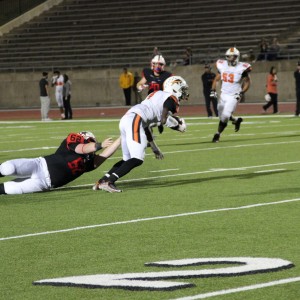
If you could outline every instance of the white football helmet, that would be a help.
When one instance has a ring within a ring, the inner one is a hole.
[[[162,55],[156,55],[152,58],[151,63],[151,69],[157,73],[159,73],[163,71],[166,64],[165,60]]]
[[[239,61],[240,55],[240,53],[238,49],[234,47],[231,47],[233,48],[229,48],[226,52],[225,54],[229,67],[230,65],[232,66],[236,66]]]
[[[174,96],[180,101],[183,100],[188,100],[189,96],[188,90],[188,86],[186,82],[182,77],[178,76],[171,76],[164,81],[163,86],[163,91],[171,93]]]
[[[91,132],[87,131],[84,131],[77,133],[83,137],[85,141],[90,142],[95,142],[95,143],[97,142],[96,139],[95,135]]]

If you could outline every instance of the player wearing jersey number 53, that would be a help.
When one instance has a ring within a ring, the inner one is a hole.
[[[116,187],[114,183],[133,169],[139,166],[143,163],[147,146],[147,140],[149,142],[152,150],[155,155],[156,159],[163,159],[163,155],[153,139],[152,133],[148,126],[153,123],[160,123],[175,130],[182,132],[186,131],[186,126],[184,120],[172,115],[178,113],[180,100],[188,100],[188,86],[185,80],[179,76],[171,76],[164,83],[163,91],[157,91],[148,95],[144,101],[134,106],[124,115],[120,121],[119,126],[121,134],[121,143],[123,159],[115,164],[108,173],[97,182],[93,188],[95,190],[104,190],[110,192],[122,192]]]
[[[234,118],[232,115],[243,96],[250,86],[250,77],[249,73],[251,70],[251,66],[249,63],[239,62],[240,52],[234,47],[228,49],[225,54],[227,60],[219,59],[216,63],[218,73],[213,82],[211,93],[211,97],[217,98],[216,88],[219,81],[222,82],[220,98],[218,104],[219,123],[217,132],[214,136],[212,142],[219,142],[220,136],[226,127],[229,120],[235,125],[235,131],[239,131],[241,123],[244,119],[240,118]]]
[[[0,165],[0,176],[13,176],[17,177],[17,181],[10,181],[0,184],[0,194],[21,194],[45,191],[62,186],[76,179],[86,172],[92,171],[98,167],[109,157],[116,151],[120,144],[120,138],[114,141],[110,138],[105,139],[102,143],[98,143],[94,135],[90,132],[71,133],[64,139],[59,147],[54,154],[36,158],[25,158],[10,160],[5,162]],[[99,155],[94,153],[102,148],[107,148]]]

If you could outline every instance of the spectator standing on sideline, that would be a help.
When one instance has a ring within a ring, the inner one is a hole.
[[[50,117],[49,119],[50,103],[49,90],[48,73],[46,72],[42,72],[42,78],[39,82],[40,95],[41,109],[41,120],[44,121],[51,121]]]
[[[63,104],[63,90],[64,80],[63,75],[61,75],[59,70],[55,70],[54,72],[54,76],[52,78],[52,87],[55,86],[55,95],[58,107],[60,111],[61,116],[61,120],[65,118]]]
[[[149,142],[156,159],[163,159],[163,155],[153,139],[151,131],[149,127],[153,123],[160,123],[174,130],[185,133],[186,127],[184,120],[174,115],[178,112],[181,100],[188,100],[188,86],[185,80],[179,76],[172,76],[167,79],[164,84],[164,90],[151,93],[145,100],[129,109],[125,115],[121,119],[119,125],[121,135],[122,159],[118,162],[100,179],[96,183],[93,188],[95,190],[104,190],[108,192],[123,192],[114,185],[116,181],[127,174],[133,169],[143,164],[145,156],[145,150],[147,146],[147,141]]]
[[[238,104],[241,100],[243,96],[250,86],[250,77],[249,73],[252,69],[250,64],[245,62],[239,62],[240,54],[237,48],[233,47],[227,50],[225,54],[226,60],[222,59],[217,60],[216,65],[219,73],[216,76],[212,85],[211,96],[217,98],[216,88],[218,81],[222,82],[220,98],[218,105],[219,122],[218,129],[211,142],[219,142],[220,136],[227,126],[228,121],[232,121],[232,123],[235,127],[235,132],[239,131],[243,118],[234,118],[232,114],[233,114]]]
[[[201,77],[203,85],[203,94],[205,98],[205,101],[207,113],[209,118],[212,118],[213,114],[211,108],[211,101],[212,103],[214,112],[216,116],[218,116],[217,101],[217,99],[213,97],[211,99],[210,95],[212,87],[212,84],[216,75],[216,74],[211,71],[211,69],[210,65],[206,64],[204,68],[205,71],[204,72]]]
[[[132,88],[134,93],[135,99],[135,104],[137,104],[141,102],[142,101],[142,97],[140,92],[139,92],[137,88],[137,84],[140,80],[141,78],[138,73],[139,72],[135,72],[134,75],[134,83]]]
[[[267,93],[268,93],[271,99],[271,100],[264,105],[263,104],[263,108],[264,112],[267,112],[267,109],[271,106],[273,106],[273,114],[279,113],[278,112],[278,92],[277,88],[278,84],[277,70],[276,67],[272,66],[269,73],[267,77],[267,81],[266,85],[267,89]]]
[[[131,104],[131,89],[134,83],[134,78],[132,73],[127,70],[127,68],[123,68],[123,72],[121,74],[119,78],[119,82],[120,86],[123,90],[125,98],[125,102],[126,106],[130,106]]]
[[[71,87],[72,83],[69,78],[67,74],[64,74],[63,77],[64,77],[63,94],[63,101],[65,113],[65,119],[72,119],[73,114],[72,116],[71,99]]]
[[[298,117],[300,113],[300,61],[298,61],[297,68],[297,69],[294,73],[295,82],[296,86],[296,107],[295,116],[297,116]]]
[[[33,158],[24,158],[11,160],[4,162],[0,165],[0,177],[7,176],[13,176],[18,179],[12,180],[0,184],[0,194],[21,194],[47,191],[51,189],[65,185],[79,177],[83,174],[94,170],[100,166],[105,160],[115,153],[120,144],[120,138],[113,142],[111,138],[105,139],[102,143],[98,143],[95,136],[90,132],[85,131],[77,133],[70,133],[61,143],[55,153],[43,157]],[[107,148],[99,155],[94,153],[102,148]]]

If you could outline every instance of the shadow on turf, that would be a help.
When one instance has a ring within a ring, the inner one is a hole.
[[[243,180],[250,179],[262,176],[268,176],[276,174],[281,174],[289,172],[293,172],[290,170],[284,170],[280,171],[265,173],[253,173],[243,174],[218,176],[203,178],[197,178],[184,179],[180,178],[179,180],[159,182],[158,179],[153,179],[145,180],[138,182],[127,182],[119,183],[117,186],[125,191],[130,190],[143,189],[168,187],[175,186],[182,186],[188,184],[199,184],[203,183],[207,181],[219,180],[228,179],[238,180],[239,179]]]

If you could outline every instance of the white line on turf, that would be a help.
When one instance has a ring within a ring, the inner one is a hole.
[[[298,140],[293,140],[295,141],[283,142],[277,142],[273,143],[269,142],[267,143],[253,144],[243,144],[227,146],[218,146],[203,148],[193,149],[187,150],[189,149],[174,151],[164,152],[164,154],[184,153],[191,152],[203,151],[220,150],[227,149],[244,148],[251,147],[275,145],[279,145],[283,144],[285,145],[297,143],[300,143],[300,141]],[[25,151],[40,150],[56,149],[58,147],[40,147],[38,148],[27,148],[12,150],[0,150],[0,153],[8,152],[12,152],[12,151],[16,152],[19,151],[21,152]],[[145,155],[147,155],[153,156],[153,153],[149,153]]]
[[[259,203],[242,206],[216,209],[184,213],[171,215],[160,216],[145,218],[136,219],[116,222],[99,224],[76,227],[58,230],[49,231],[20,235],[16,236],[4,237],[0,238],[0,241],[25,238],[36,236],[47,235],[59,233],[69,232],[81,230],[97,228],[104,227],[129,224],[157,220],[176,218],[196,215],[214,213],[228,211],[234,211],[254,208],[267,206],[274,205],[296,202],[300,201],[300,198],[293,199],[283,200],[275,202]]]
[[[212,292],[201,294],[179,298],[173,299],[174,300],[193,300],[204,299],[216,296],[241,292],[245,291],[258,289],[268,287],[279,285],[296,282],[300,281],[300,277],[291,277],[293,278],[288,278],[259,284],[252,285],[239,287],[240,288],[235,288],[231,289],[223,290]]]
[[[157,173],[161,172],[176,171],[180,169],[177,168],[175,169],[168,169],[160,170],[148,171],[151,173]]]

